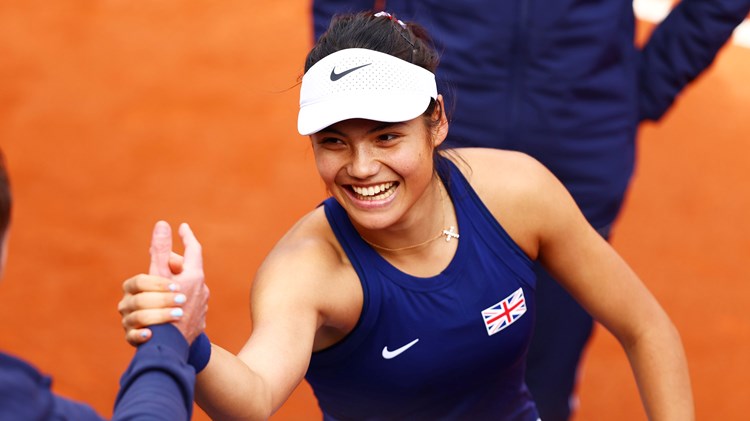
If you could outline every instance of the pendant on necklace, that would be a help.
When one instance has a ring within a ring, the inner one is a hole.
[[[459,239],[459,235],[456,231],[455,233],[455,227],[451,225],[449,230],[443,230],[441,234],[446,236],[445,242],[450,242],[451,238]]]

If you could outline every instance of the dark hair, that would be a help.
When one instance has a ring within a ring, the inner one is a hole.
[[[391,55],[426,69],[434,73],[439,63],[439,56],[429,35],[425,29],[417,23],[409,22],[404,25],[393,16],[376,16],[371,12],[361,12],[354,14],[337,15],[333,17],[327,30],[317,41],[307,56],[305,64],[305,72],[316,63],[327,56],[338,51],[351,48],[363,48],[377,51]]]
[[[8,228],[10,222],[11,216],[12,199],[11,195],[9,179],[6,169],[4,155],[0,149],[0,238],[4,235]]]

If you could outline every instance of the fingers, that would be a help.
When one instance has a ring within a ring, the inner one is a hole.
[[[172,250],[172,235],[170,225],[164,221],[158,221],[155,225],[153,230],[150,250],[151,258],[149,274],[167,277],[171,275],[169,266],[169,262]]]
[[[202,249],[200,244],[187,223],[182,223],[179,228],[178,232],[181,237],[184,247],[184,260],[183,265],[185,269],[192,270],[203,271],[202,253]]]
[[[177,307],[181,306],[187,301],[187,297],[184,293],[162,292],[143,292],[136,294],[126,294],[118,305],[118,310],[122,315],[126,315],[136,311],[147,309],[155,309]]]
[[[151,337],[152,333],[150,329],[144,328],[146,329],[132,329],[126,332],[126,339],[129,344],[133,346],[137,346],[148,341]]]
[[[167,308],[147,309],[135,311],[126,315],[122,319],[122,324],[125,330],[128,332],[134,329],[141,329],[152,325],[175,322],[181,319],[184,314],[183,308],[176,307],[174,308]]]
[[[180,285],[172,280],[158,276],[140,274],[126,280],[123,284],[123,291],[127,294],[136,294],[144,292],[176,292],[180,290]]]
[[[178,231],[184,246],[184,257],[172,251],[172,233],[169,224],[164,221],[158,221],[154,226],[150,250],[151,260],[148,274],[137,275],[123,282],[124,296],[118,305],[118,310],[122,316],[122,324],[126,332],[126,340],[134,346],[147,341],[152,334],[148,326],[166,323],[175,323],[184,335],[191,340],[205,328],[205,317],[209,292],[204,283],[202,253],[201,245],[187,224],[181,224]]]

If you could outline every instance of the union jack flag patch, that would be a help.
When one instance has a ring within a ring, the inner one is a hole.
[[[481,312],[488,335],[491,336],[501,331],[509,326],[521,317],[527,310],[525,299],[522,288],[520,288],[501,301],[486,309]]]

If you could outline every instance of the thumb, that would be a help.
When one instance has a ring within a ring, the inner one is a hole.
[[[170,255],[169,262],[169,267],[172,274],[175,275],[182,273],[184,260],[183,256],[178,254],[173,251]]]
[[[170,225],[164,221],[158,221],[155,225],[153,230],[150,251],[151,259],[149,271],[149,275],[156,275],[166,277],[171,277],[171,272],[169,266],[169,261],[172,249],[172,235]]]
[[[179,232],[184,246],[184,253],[183,268],[186,269],[202,271],[203,266],[202,261],[202,248],[192,231],[187,223],[183,223],[179,228]]]

